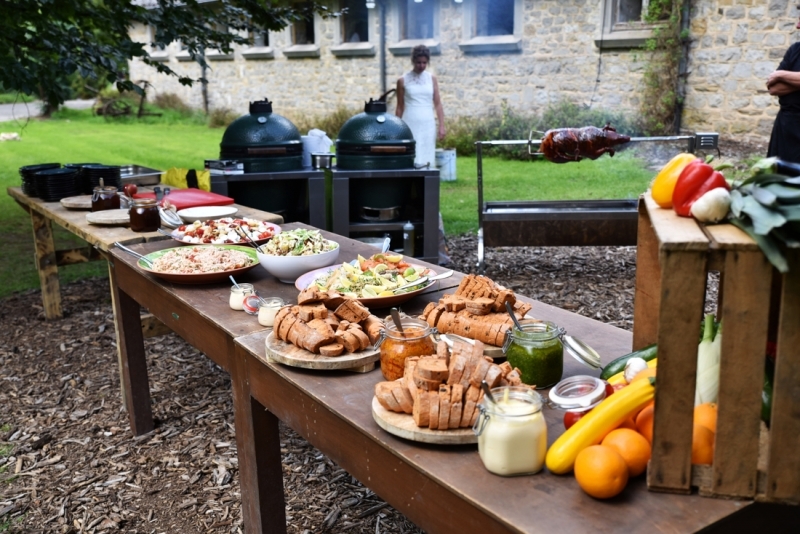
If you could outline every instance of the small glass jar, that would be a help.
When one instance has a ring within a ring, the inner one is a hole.
[[[501,476],[509,476],[533,474],[540,471],[544,465],[547,448],[547,428],[542,412],[542,398],[538,393],[526,387],[505,387],[492,388],[492,393],[495,403],[484,397],[478,406],[479,415],[472,429],[478,437],[478,449],[480,458],[488,471]]]
[[[561,379],[563,372],[563,346],[560,336],[565,332],[552,322],[545,321],[523,320],[521,322],[522,331],[515,326],[509,331],[503,347],[503,351],[510,365],[519,369],[522,382],[529,385],[533,385],[538,389],[550,387],[555,384]]]
[[[161,221],[156,199],[148,199],[134,199],[130,211],[130,227],[133,232],[153,232],[158,230],[161,225]]]
[[[437,333],[437,329],[430,327],[426,321],[409,317],[401,317],[401,324],[404,331],[401,333],[392,321],[387,321],[378,344],[380,348],[380,356],[381,372],[386,380],[393,381],[403,376],[405,361],[408,357],[430,355],[435,353],[436,347],[431,335]]]
[[[230,291],[229,304],[231,309],[239,311],[243,310],[243,301],[245,297],[254,293],[254,285],[247,283],[242,283],[237,286],[232,286]]]
[[[258,309],[258,321],[260,325],[267,327],[273,327],[275,318],[280,308],[286,304],[281,298],[275,297],[268,298],[262,299]]]
[[[117,188],[113,186],[99,186],[94,188],[91,203],[91,211],[94,212],[120,208],[120,199]]]

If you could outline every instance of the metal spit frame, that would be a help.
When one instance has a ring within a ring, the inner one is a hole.
[[[478,259],[477,268],[480,273],[485,272],[484,218],[488,204],[484,202],[483,163],[482,157],[483,147],[512,146],[527,146],[529,155],[537,154],[530,149],[541,146],[542,139],[532,139],[535,131],[531,131],[530,137],[526,140],[501,140],[479,141],[475,143],[477,160],[478,218],[479,223],[478,234]],[[718,151],[719,134],[712,132],[698,132],[690,135],[639,137],[632,137],[630,142],[666,142],[685,141],[687,145],[687,151],[693,153],[699,151]]]

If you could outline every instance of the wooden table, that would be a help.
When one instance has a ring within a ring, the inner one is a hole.
[[[114,248],[108,252],[112,276],[112,287],[120,348],[121,372],[131,428],[135,435],[141,435],[153,429],[150,395],[142,333],[138,325],[140,306],[147,308],[154,316],[232,375],[232,381],[246,381],[247,377],[234,354],[234,338],[259,332],[265,335],[269,330],[259,324],[256,317],[229,308],[230,282],[205,285],[184,285],[167,283],[143,271],[136,266],[137,258]],[[294,285],[282,283],[259,266],[238,278],[237,282],[252,283],[263,297],[278,296],[289,302],[296,302],[298,292]],[[340,243],[340,260],[351,260],[359,254],[367,256],[376,252],[375,248],[360,242],[323,232],[326,237]],[[130,247],[143,254],[171,246],[170,242],[139,243]],[[451,288],[458,285],[462,275],[456,275],[439,282],[437,287]],[[302,227],[312,228],[301,223],[291,223],[283,226],[285,230]]]
[[[372,420],[371,405],[374,384],[384,379],[379,371],[360,375],[337,372],[308,371],[268,362],[264,353],[265,331],[235,339],[236,359],[244,363],[246,380],[235,380],[236,426],[245,523],[249,531],[282,533],[286,532],[278,424],[280,419],[427,532],[695,532],[749,506],[747,502],[648,492],[643,476],[631,481],[622,496],[608,502],[596,501],[580,490],[573,476],[556,476],[548,473],[512,478],[497,477],[484,469],[475,446],[438,446],[411,442],[386,433]],[[535,301],[531,315],[556,322],[597,349],[605,361],[630,351],[631,333]],[[550,444],[563,432],[561,412],[545,409]],[[565,375],[593,373],[568,357],[565,361]],[[439,291],[413,301],[417,310],[441,295]]]
[[[40,280],[45,315],[47,319],[61,318],[62,314],[58,268],[60,266],[98,259],[94,254],[95,249],[101,254],[112,248],[115,241],[126,245],[145,242],[165,240],[169,238],[157,232],[139,233],[122,226],[100,226],[91,224],[86,221],[86,210],[74,210],[65,208],[58,202],[46,202],[38,198],[30,197],[22,192],[21,187],[9,187],[6,192],[24,209],[30,214],[34,236],[36,266]],[[87,255],[84,249],[66,250],[55,250],[51,222],[54,222],[85,241],[92,247]],[[237,215],[280,224],[284,221],[281,216],[234,204],[239,210]],[[142,188],[143,192],[149,188]]]

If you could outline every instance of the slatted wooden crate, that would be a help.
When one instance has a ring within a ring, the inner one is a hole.
[[[647,194],[640,200],[634,321],[634,349],[658,342],[658,359],[653,450],[647,476],[648,488],[658,491],[689,493],[695,486],[701,494],[718,497],[749,498],[771,502],[800,503],[800,339],[800,251],[789,250],[790,273],[782,277],[781,291],[772,291],[772,268],[757,246],[747,235],[732,225],[700,225],[692,219],[677,217],[672,210],[660,209]],[[720,271],[721,277],[717,317],[723,321],[718,416],[714,461],[712,466],[691,466],[691,447],[697,349],[707,287],[707,271]],[[777,357],[770,431],[760,422],[761,400],[771,296],[777,313]]]

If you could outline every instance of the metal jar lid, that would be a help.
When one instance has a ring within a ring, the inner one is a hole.
[[[569,354],[579,362],[593,369],[597,369],[602,367],[600,355],[595,350],[585,343],[574,337],[566,334],[562,336],[563,345],[566,351]]]
[[[589,410],[601,402],[606,397],[605,388],[605,382],[595,377],[584,375],[577,375],[565,379],[561,381],[550,390],[548,395],[551,402],[556,408],[573,412],[581,412]]]

